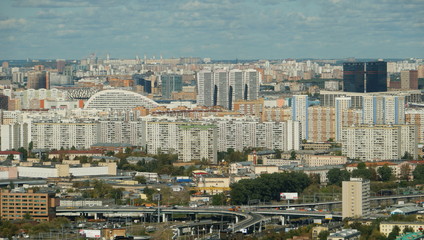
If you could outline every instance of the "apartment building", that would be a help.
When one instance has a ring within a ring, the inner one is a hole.
[[[335,108],[333,107],[312,106],[308,108],[309,114],[308,134],[310,142],[325,142],[331,139],[335,140],[335,133],[336,129],[335,120],[336,115],[335,112]]]
[[[55,193],[36,193],[29,189],[28,192],[12,192],[8,190],[2,190],[0,194],[0,204],[1,208],[0,211],[2,219],[11,220],[17,220],[22,219],[29,215],[33,219],[37,221],[48,221],[52,220],[55,216],[56,202]]]
[[[361,125],[357,126],[346,127],[343,129],[342,140],[342,153],[349,158],[354,159],[359,159],[365,161],[379,161],[384,160],[399,159],[407,152],[416,158],[417,156],[417,127],[414,125]]]
[[[369,198],[370,192],[370,181],[360,178],[351,178],[350,181],[342,181],[342,218],[358,218],[366,216],[369,214],[370,206]]]
[[[77,149],[89,149],[91,145],[97,142],[97,124],[94,122],[83,122],[71,121],[67,122],[57,121],[41,121],[32,123],[31,128],[31,135],[34,146],[34,148],[41,148],[54,149],[67,148],[69,149],[73,147]]]
[[[178,159],[183,162],[189,162],[205,160],[216,165],[217,161],[217,149],[216,126],[214,125],[180,125],[178,128],[178,146],[177,144]]]

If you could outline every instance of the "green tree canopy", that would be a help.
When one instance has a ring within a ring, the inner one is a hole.
[[[350,173],[346,170],[342,170],[338,168],[333,168],[327,172],[327,177],[329,181],[329,184],[333,184],[336,185],[341,186],[343,180],[344,181],[348,181],[350,178]]]
[[[414,171],[413,172],[414,180],[416,180],[423,181],[424,179],[424,165],[417,165]]]
[[[305,188],[309,186],[311,182],[310,178],[305,173],[297,172],[283,172],[285,173],[262,174],[259,178],[253,179],[245,179],[231,185],[231,189],[230,193],[232,204],[246,204],[249,199],[259,199],[262,201],[280,200],[280,193],[285,192],[302,192]]]
[[[392,169],[386,164],[382,167],[378,168],[378,170],[377,171],[380,179],[385,182],[389,181],[392,177],[393,176],[392,171]]]

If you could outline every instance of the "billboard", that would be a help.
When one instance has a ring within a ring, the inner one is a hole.
[[[87,238],[101,238],[101,230],[84,229],[81,229],[79,232],[80,234],[85,236]]]
[[[280,200],[297,200],[298,198],[298,193],[294,192],[296,193],[280,193]]]

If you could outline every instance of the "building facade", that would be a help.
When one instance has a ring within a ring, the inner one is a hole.
[[[18,220],[23,219],[28,216],[37,221],[48,221],[52,220],[55,216],[56,202],[54,193],[35,193],[31,190],[25,193],[15,192],[11,192],[8,190],[2,190],[0,194],[0,204],[1,208],[0,211],[2,219],[11,220]]]
[[[358,126],[352,126],[343,128],[342,141],[342,154],[351,159],[358,159],[364,161],[375,161],[400,159],[406,152],[410,154],[415,158],[417,157],[417,127],[414,125],[362,125]]]
[[[343,219],[348,218],[356,218],[365,217],[369,214],[370,208],[370,203],[369,199],[370,193],[370,181],[360,178],[351,178],[350,181],[342,181],[342,215]]]

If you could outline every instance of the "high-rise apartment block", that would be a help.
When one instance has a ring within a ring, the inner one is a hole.
[[[30,89],[42,89],[40,88],[48,89],[50,88],[49,77],[49,72],[43,71],[33,71],[28,73],[27,88]]]
[[[293,96],[292,105],[292,119],[296,121],[299,121],[301,125],[301,138],[307,140],[308,138],[308,127],[309,123],[308,118],[308,110],[309,104],[308,95],[295,95]]]
[[[404,70],[406,71],[401,71],[401,89],[418,89],[418,71],[416,70]]]
[[[343,128],[342,139],[342,154],[352,159],[358,159],[364,161],[370,161],[393,160],[400,159],[406,153],[410,153],[415,159],[417,156],[417,127],[414,125],[361,125],[359,126],[352,126]]]
[[[346,218],[358,218],[365,217],[369,214],[370,208],[370,203],[369,199],[370,195],[370,181],[360,178],[351,178],[350,181],[342,181],[342,215],[343,219]]]
[[[38,148],[59,149],[62,147],[71,149],[70,148],[74,147],[78,149],[89,149],[91,145],[95,144],[97,141],[97,124],[93,122],[59,122],[43,121],[40,121],[32,123],[31,128],[31,134],[32,140],[34,144],[34,148]]]
[[[420,108],[409,108],[411,109],[407,109],[405,113],[405,123],[408,124],[416,125],[417,127],[418,139],[418,143],[424,143],[424,109]]]
[[[24,73],[20,72],[13,72],[12,75],[12,81],[16,83],[23,83],[24,79]]]
[[[343,64],[343,76],[344,92],[383,92],[387,91],[387,62],[381,61],[375,62],[369,62],[365,63],[361,62],[351,62]]]
[[[243,70],[234,69],[229,71],[227,70],[221,69],[219,70],[203,70],[197,73],[197,85],[198,89],[197,104],[205,106],[221,106],[227,109],[233,109],[235,100],[256,100],[258,96],[260,79],[259,72],[253,69]]]
[[[405,96],[363,96],[362,117],[362,124],[405,124]]]
[[[216,165],[217,161],[217,141],[216,134],[217,136],[216,126],[212,125],[180,125],[178,128],[179,133],[178,136],[178,146],[177,150],[178,154],[178,159],[183,162],[200,161],[205,160]]]
[[[308,112],[309,120],[308,139],[313,142],[325,142],[331,139],[335,140],[335,109],[336,108],[332,107],[312,106],[308,108],[309,114]]]
[[[339,97],[335,99],[335,115],[336,113],[335,120],[336,125],[335,130],[336,130],[336,134],[335,138],[337,142],[341,140],[342,130],[343,127],[348,126],[348,117],[349,117],[347,113],[352,104],[352,101],[350,97]]]
[[[182,75],[172,74],[165,74],[161,75],[162,97],[162,98],[167,99],[171,99],[171,96],[172,92],[178,92],[182,91],[183,84],[182,79]]]

